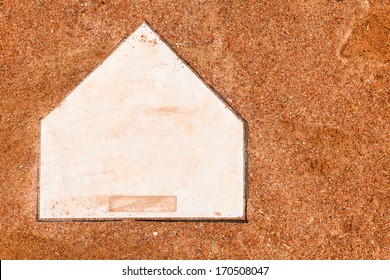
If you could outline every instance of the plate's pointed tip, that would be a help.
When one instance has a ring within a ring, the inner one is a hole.
[[[153,30],[153,29],[150,24],[149,24],[147,20],[143,20],[143,21],[139,27],[140,28],[146,28],[152,30]]]
[[[157,34],[153,27],[145,20],[144,20],[135,31],[133,34],[137,32],[141,32],[141,34],[143,34],[147,36],[151,36],[153,34],[157,35]]]

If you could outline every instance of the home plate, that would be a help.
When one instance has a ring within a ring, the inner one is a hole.
[[[216,220],[245,220],[246,184],[246,122],[182,60],[145,22],[129,37],[122,42],[111,55],[73,90],[59,106],[41,120],[41,142],[39,202],[39,220],[85,219],[118,219],[127,218],[161,220]]]

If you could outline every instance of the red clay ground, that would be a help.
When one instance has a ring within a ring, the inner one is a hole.
[[[0,2],[0,138],[0,259],[208,259],[390,259],[390,236],[389,87],[390,83],[389,50],[389,1],[333,0],[257,1],[4,1]],[[248,223],[174,223],[125,221],[121,222],[36,222],[37,187],[37,173],[39,157],[39,119],[53,109],[94,66],[102,62],[121,39],[135,30],[145,18],[203,78],[231,103],[249,123],[249,184]]]

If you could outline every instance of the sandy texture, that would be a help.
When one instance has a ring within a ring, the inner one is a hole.
[[[14,1],[2,0],[0,6],[0,152],[0,258],[89,259],[121,258],[238,259],[390,259],[390,255],[389,86],[390,82],[389,55],[389,1],[328,0],[264,1]],[[131,33],[146,19],[177,52],[249,122],[249,182],[248,223],[92,222],[36,222],[38,160],[39,156],[39,119],[55,108],[88,72],[107,57],[116,44],[126,35]]]

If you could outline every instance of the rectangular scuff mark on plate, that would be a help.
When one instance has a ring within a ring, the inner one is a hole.
[[[177,196],[109,196],[109,211],[112,212],[176,212],[177,206]]]

